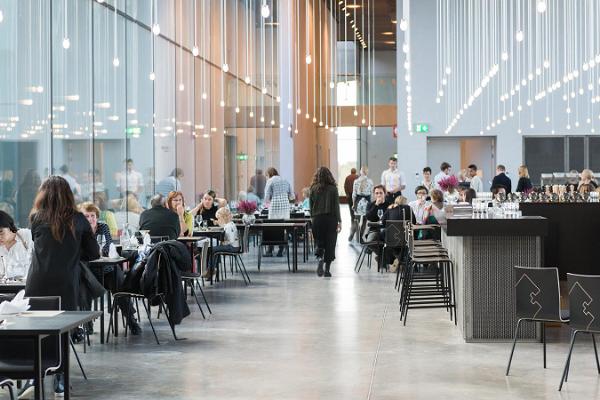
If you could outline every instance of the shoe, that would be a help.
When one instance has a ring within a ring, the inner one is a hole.
[[[142,330],[138,323],[137,322],[132,316],[128,322],[128,325],[129,333],[132,335],[136,336],[141,334]]]
[[[18,400],[30,399],[34,399],[34,394],[35,390],[34,381],[32,380],[27,380],[25,384],[21,390],[18,396]]]
[[[83,342],[85,339],[85,333],[83,328],[82,327],[78,327],[71,333],[71,337],[74,344],[78,344]]]
[[[317,275],[320,277],[322,277],[324,272],[323,269],[323,264],[324,262],[322,258],[319,258],[317,271]]]
[[[276,256],[278,257],[282,257],[283,255],[283,251],[281,250],[277,252]]]
[[[64,395],[64,375],[61,373],[54,375],[54,391],[55,397],[63,397]]]
[[[332,277],[331,273],[329,272],[331,271],[325,271],[323,276],[327,278]]]

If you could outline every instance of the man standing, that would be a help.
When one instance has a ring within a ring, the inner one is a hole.
[[[474,189],[477,192],[483,192],[483,183],[481,179],[477,174],[478,170],[477,166],[474,164],[472,164],[468,166],[468,173],[470,180],[470,188]]]
[[[352,197],[354,182],[358,177],[357,173],[356,168],[352,168],[350,174],[345,178],[344,185],[344,189],[346,196],[349,208],[351,219],[351,232],[353,232],[353,227],[355,222],[354,219],[353,201]],[[353,235],[351,234],[348,240],[351,240]]]
[[[388,163],[389,168],[382,173],[381,178],[381,185],[385,187],[386,193],[386,201],[391,204],[397,196],[401,195],[406,186],[406,180],[403,172],[399,171],[397,168],[397,159],[394,157],[390,157]]]
[[[257,169],[255,175],[251,177],[250,184],[255,190],[255,193],[261,200],[264,199],[266,182],[267,181],[266,177],[263,173],[263,169]]]
[[[139,195],[143,192],[144,188],[144,182],[142,174],[134,169],[134,164],[132,159],[126,159],[126,170],[118,174],[117,187],[121,195],[125,196],[128,192],[134,194],[139,197]]]
[[[512,189],[511,179],[506,175],[506,169],[504,165],[499,164],[496,169],[496,175],[493,179],[492,184],[492,188],[500,186],[504,187],[507,193],[511,193]]]
[[[436,189],[440,189],[439,182],[449,176],[451,172],[451,166],[448,162],[443,162],[440,167],[440,171],[434,178],[434,184]]]

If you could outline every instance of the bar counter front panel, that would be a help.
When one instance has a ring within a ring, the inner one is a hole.
[[[513,266],[518,265],[539,268],[543,266],[543,236],[546,235],[548,224],[546,218],[492,219],[475,219],[468,217],[449,217],[442,234],[444,243],[455,265],[454,269],[456,288],[458,323],[466,342],[495,342],[512,340],[517,319],[514,311],[515,307],[513,282],[514,278]],[[524,324],[521,330],[520,338],[526,340],[538,340],[539,333],[534,324]]]

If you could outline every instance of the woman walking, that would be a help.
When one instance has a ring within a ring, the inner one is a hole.
[[[331,277],[330,268],[331,263],[335,258],[335,251],[337,236],[341,229],[341,221],[338,190],[334,179],[329,169],[325,167],[319,167],[314,176],[312,184],[310,188],[310,209],[312,220],[312,227],[315,238],[318,263],[317,276]]]
[[[57,176],[51,176],[41,185],[30,216],[31,230],[34,244],[32,263],[27,279],[25,293],[27,297],[38,296],[60,296],[62,309],[72,311],[77,310],[79,293],[80,271],[80,260],[88,261],[99,258],[99,246],[92,232],[92,228],[82,213],[78,212],[75,205],[73,193],[70,189],[68,182],[64,178]],[[65,391],[61,373],[55,377],[55,393],[60,394]]]

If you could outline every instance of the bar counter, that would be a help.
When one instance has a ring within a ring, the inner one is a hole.
[[[548,233],[548,219],[541,217],[526,217],[505,219],[475,218],[468,216],[448,216],[447,224],[442,228],[442,239],[454,264],[454,270],[458,325],[466,342],[495,342],[512,340],[517,319],[514,312],[513,269],[515,265],[539,268],[543,266],[543,239]],[[538,334],[533,324],[526,324],[522,326],[520,337],[525,340],[537,340]]]

